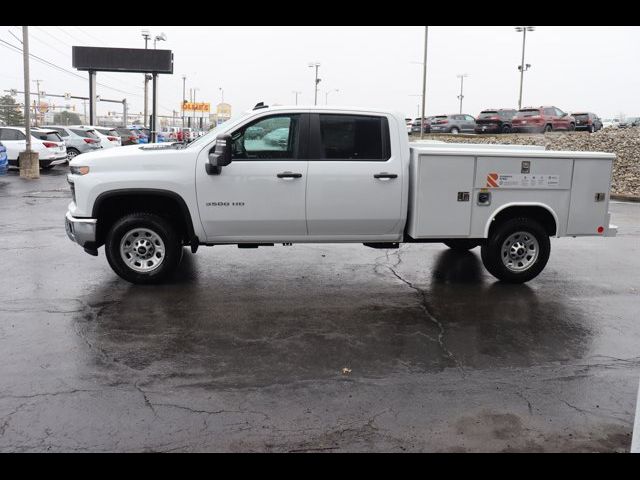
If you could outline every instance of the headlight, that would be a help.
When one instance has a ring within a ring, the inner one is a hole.
[[[90,167],[86,166],[71,166],[70,168],[70,172],[71,174],[80,175],[85,175],[89,173],[90,169]]]

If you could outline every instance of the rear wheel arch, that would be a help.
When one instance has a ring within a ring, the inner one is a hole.
[[[92,209],[92,218],[98,219],[97,244],[102,246],[112,225],[122,217],[135,212],[146,212],[159,215],[171,222],[179,233],[184,244],[199,244],[199,239],[195,233],[191,214],[185,200],[177,193],[169,190],[155,189],[120,189],[101,193],[96,199]]]
[[[488,238],[497,227],[506,221],[516,218],[531,218],[541,224],[550,238],[558,234],[558,218],[555,212],[548,206],[544,204],[512,204],[503,207],[494,212],[485,227],[485,238]]]

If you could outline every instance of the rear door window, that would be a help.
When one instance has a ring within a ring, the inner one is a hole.
[[[387,161],[390,157],[389,143],[390,145],[388,122],[386,117],[358,115],[319,114],[320,130],[321,158],[327,160],[370,161]]]
[[[24,140],[26,137],[23,133],[17,130],[12,129],[8,129],[4,128],[6,129],[2,129],[2,134],[1,132],[0,140],[11,141],[15,141]]]

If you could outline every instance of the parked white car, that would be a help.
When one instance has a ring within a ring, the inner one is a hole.
[[[88,126],[82,125],[80,126],[75,126],[75,127],[91,133],[95,135],[100,141],[101,146],[106,149],[115,147],[122,146],[121,139],[117,132],[115,128],[106,127]]]
[[[44,169],[52,168],[53,166],[67,162],[67,150],[64,142],[55,130],[31,128],[31,133],[32,139],[31,143],[33,151],[37,152],[39,156],[40,167]],[[26,137],[25,128],[21,127],[0,127],[0,141],[6,147],[8,160],[10,167],[19,167],[18,158],[20,153],[26,151]]]

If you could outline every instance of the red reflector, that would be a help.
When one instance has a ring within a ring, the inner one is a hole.
[[[118,141],[118,137],[112,136],[108,136],[108,138],[107,136],[108,140],[113,141]]]
[[[597,230],[597,232],[601,234],[602,233],[604,232],[604,228],[601,226],[599,226]]]
[[[47,148],[57,148],[59,145],[55,143],[49,142],[43,142],[43,145]]]
[[[94,143],[95,143],[95,140],[87,138],[84,138],[84,142],[89,144]]]

